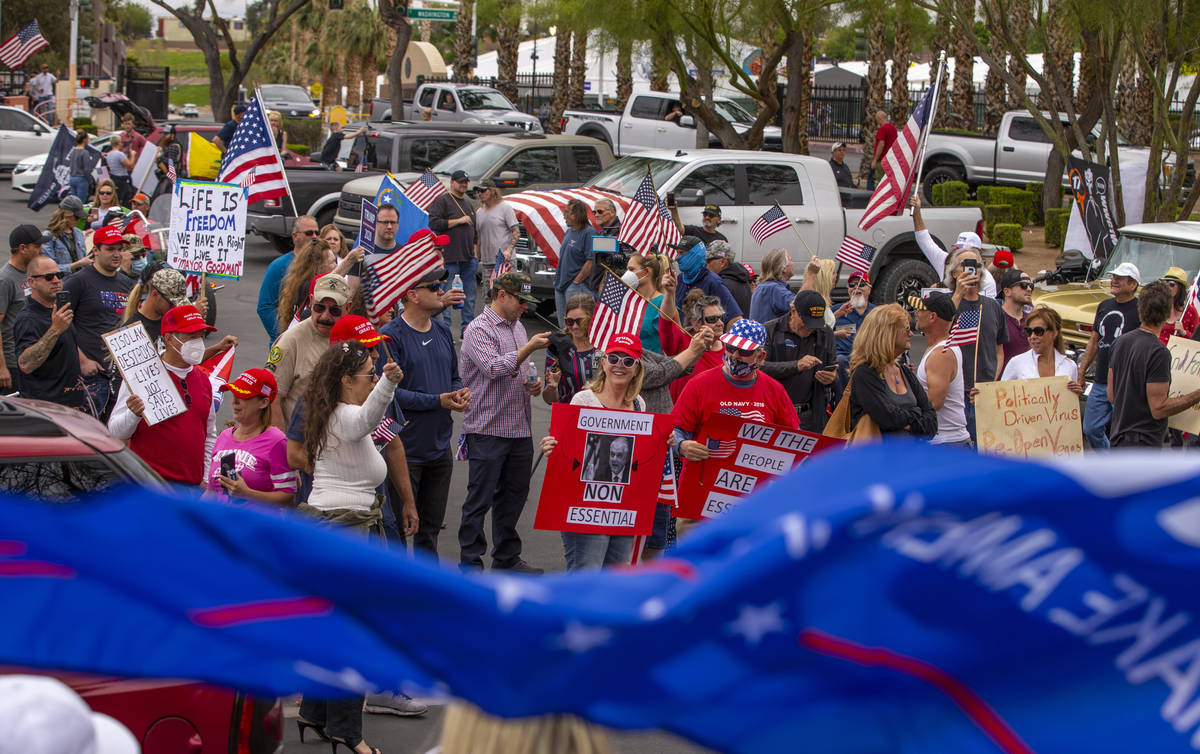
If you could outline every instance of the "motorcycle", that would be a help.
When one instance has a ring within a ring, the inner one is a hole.
[[[1040,276],[1033,280],[1034,284],[1045,283],[1049,285],[1061,285],[1086,282],[1103,267],[1103,259],[1088,260],[1081,251],[1074,249],[1069,249],[1062,252],[1055,260],[1055,270],[1051,272],[1042,269]]]

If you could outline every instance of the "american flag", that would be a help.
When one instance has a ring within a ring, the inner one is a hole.
[[[580,199],[589,209],[589,219],[591,219],[591,207],[601,198],[612,200],[619,211],[627,215],[632,200],[613,193],[587,188],[519,192],[504,199],[513,209],[529,237],[552,264],[557,264],[557,253],[566,230],[566,223],[562,211],[571,199]],[[598,228],[593,220],[593,227]]]
[[[441,195],[446,192],[445,187],[430,169],[426,168],[424,172],[404,189],[403,193],[420,209],[427,212],[430,205]]]
[[[371,433],[372,441],[378,445],[387,445],[389,442],[397,437],[401,428],[398,422],[390,416],[384,416],[380,423]]]
[[[247,204],[288,195],[289,192],[280,155],[268,126],[264,107],[257,96],[250,103],[246,112],[237,127],[222,160],[218,181],[226,183],[237,183],[248,189]],[[243,180],[249,172],[251,185],[247,186]]]
[[[1187,292],[1185,306],[1183,314],[1180,320],[1180,328],[1185,333],[1194,332],[1198,325],[1200,327],[1200,276],[1196,277],[1191,284]]]
[[[604,352],[611,337],[619,333],[636,333],[641,329],[646,300],[610,272],[606,272],[599,299],[596,304],[589,333],[589,338],[593,346],[600,352]]]
[[[648,171],[626,209],[618,236],[620,241],[628,244],[641,253],[648,252],[652,245],[656,244],[661,248],[665,247],[664,238],[666,225],[659,210],[660,201],[655,191],[652,176]],[[674,228],[674,224],[668,216],[669,225]]]
[[[417,240],[388,254],[373,254],[366,257],[366,273],[364,283],[364,295],[369,317],[376,318],[393,306],[403,294],[427,274],[442,265],[442,259],[434,247],[434,235],[426,234]]]
[[[790,224],[781,207],[776,203],[761,215],[752,225],[750,229],[750,234],[760,245],[764,244],[767,238],[779,232],[788,228]]]
[[[502,249],[497,252],[495,263],[489,281],[489,287],[494,283],[495,279],[501,275],[511,272],[511,264],[505,256]]]
[[[254,184],[255,176],[255,171],[253,168],[244,174],[239,181],[240,186],[247,189]]]
[[[836,255],[836,260],[845,264],[854,269],[864,273],[870,273],[877,249],[850,236],[846,236]]]
[[[938,81],[927,91],[895,142],[882,161],[884,176],[872,195],[859,222],[859,228],[866,231],[883,218],[902,210],[909,194],[917,168],[917,161],[921,144],[924,140],[927,126],[931,121],[930,114],[932,103],[940,84],[940,68]]]
[[[173,185],[177,179],[177,175],[173,159],[167,159],[167,168],[166,177]]]
[[[977,343],[980,325],[980,310],[975,309],[960,311],[943,346],[943,351],[952,346],[965,346]]]
[[[219,410],[225,393],[219,389],[229,381],[236,352],[236,346],[232,346],[224,351],[216,354],[197,366],[209,377],[213,400],[213,408],[214,412]]]
[[[674,471],[674,465],[672,459],[672,453],[669,449],[665,458],[663,474],[660,486],[657,503],[670,505],[673,507],[677,506],[676,477]]]
[[[678,242],[682,236],[679,229],[666,206],[665,202],[660,197],[658,200],[658,211],[663,224],[663,237],[659,247],[659,252],[665,254],[672,260],[676,258],[678,253],[672,246]]]
[[[717,440],[710,437],[707,441],[707,445],[709,452],[709,458],[716,459],[720,459],[727,458],[733,455],[737,447],[737,440]]]
[[[23,27],[15,34],[0,45],[0,60],[11,69],[16,69],[24,65],[28,58],[40,50],[49,46],[48,40],[42,35],[36,19]]]

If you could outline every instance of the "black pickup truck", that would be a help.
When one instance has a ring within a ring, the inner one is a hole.
[[[330,170],[319,164],[287,167],[285,171],[296,209],[316,218],[321,227],[333,221],[343,185],[352,179],[373,174],[421,171],[432,166],[467,142],[481,135],[513,133],[520,130],[513,127],[475,124],[434,124],[400,122],[396,123],[368,123],[365,137],[343,140],[340,162],[363,163],[364,172],[349,170]],[[247,220],[248,230],[266,238],[282,253],[291,250],[290,227],[296,216],[287,197],[257,202],[248,209]],[[365,124],[346,125],[344,131],[349,136]],[[353,150],[355,159],[349,159]]]

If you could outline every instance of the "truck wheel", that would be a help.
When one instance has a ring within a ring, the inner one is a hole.
[[[277,252],[282,255],[292,251],[292,240],[290,236],[280,236],[270,235],[268,239]]]
[[[920,295],[921,289],[931,287],[937,282],[938,278],[932,267],[922,259],[902,258],[887,265],[874,288],[872,296],[877,304],[898,303],[907,310],[912,309],[907,300],[910,295]]]
[[[322,228],[333,223],[336,212],[336,206],[325,208],[314,217],[317,220],[318,228]]]
[[[948,165],[940,165],[933,168],[926,173],[922,182],[922,191],[923,201],[926,206],[933,206],[932,190],[934,185],[950,181],[966,181],[962,171],[956,167]]]
[[[587,129],[581,132],[576,135],[589,137],[597,139],[603,142],[612,150],[613,146],[607,133],[603,130]]]

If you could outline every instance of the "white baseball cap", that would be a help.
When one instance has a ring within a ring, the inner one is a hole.
[[[969,248],[982,249],[982,242],[980,237],[976,232],[966,231],[959,234],[953,246],[955,249],[962,248]]]
[[[29,675],[7,675],[0,678],[0,751],[33,754],[138,754],[141,746],[125,726],[111,717],[93,712],[77,693],[56,678]]]
[[[1130,262],[1123,262],[1113,269],[1110,274],[1114,276],[1120,276],[1132,278],[1140,285],[1141,283],[1140,272],[1137,266]]]

